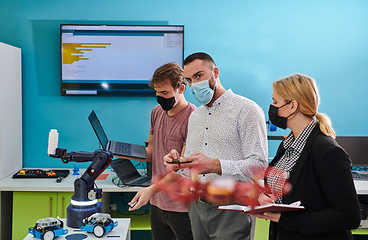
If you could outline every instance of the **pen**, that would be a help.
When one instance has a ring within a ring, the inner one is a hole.
[[[263,194],[270,198],[272,197],[268,194],[270,193],[264,192],[263,192]]]

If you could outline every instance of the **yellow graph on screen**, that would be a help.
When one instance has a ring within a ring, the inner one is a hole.
[[[72,64],[77,61],[84,60],[89,60],[88,58],[84,58],[83,54],[87,51],[91,51],[95,48],[106,48],[107,45],[111,45],[111,43],[63,43],[63,48],[62,52],[63,58],[63,64]]]

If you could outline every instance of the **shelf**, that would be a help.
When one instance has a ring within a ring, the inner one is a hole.
[[[116,218],[131,218],[131,226],[130,230],[151,230],[150,219],[150,215],[149,211],[134,211],[132,212],[126,211],[122,212],[110,212],[111,217]]]
[[[352,234],[355,235],[368,235],[368,229],[364,229],[360,228],[358,229],[352,230]]]

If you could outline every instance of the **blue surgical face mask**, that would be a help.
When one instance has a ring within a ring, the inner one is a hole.
[[[211,75],[209,78],[209,79],[201,81],[196,83],[192,83],[191,86],[192,93],[195,99],[200,103],[204,105],[208,104],[212,99],[215,91],[214,90],[210,88],[209,83],[210,78],[212,77],[212,72]]]

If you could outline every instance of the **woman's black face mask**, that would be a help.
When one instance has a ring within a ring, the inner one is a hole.
[[[287,127],[287,120],[289,116],[293,115],[291,114],[287,117],[280,117],[278,114],[278,110],[291,102],[290,102],[278,107],[277,107],[271,104],[269,108],[269,113],[268,111],[269,118],[272,124],[276,126],[277,127],[281,128],[285,130]]]

